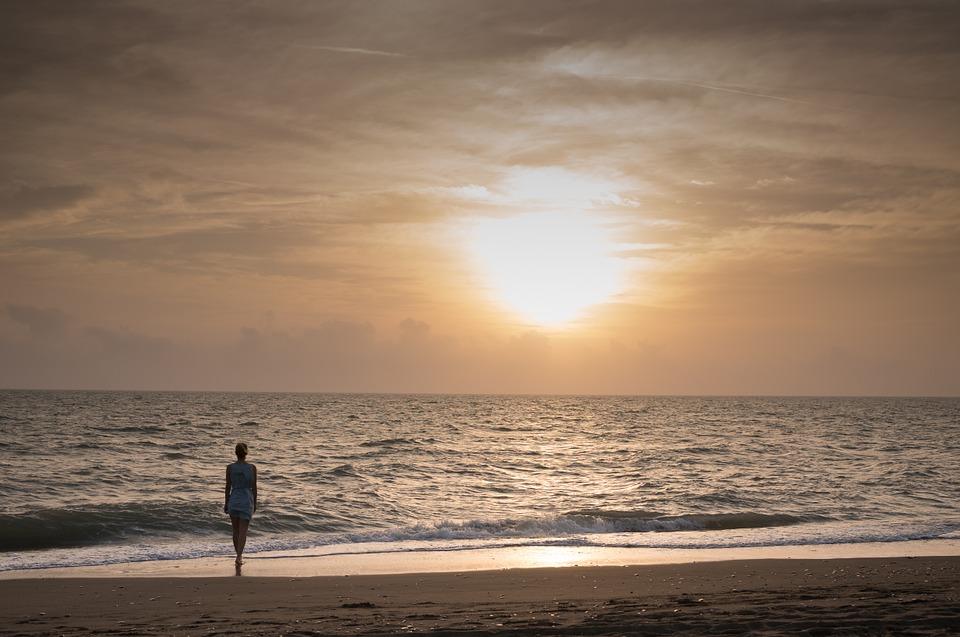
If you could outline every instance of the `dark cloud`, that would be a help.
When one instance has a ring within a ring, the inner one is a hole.
[[[255,257],[277,256],[285,251],[299,247],[316,245],[317,241],[313,229],[284,226],[277,227],[266,224],[250,224],[231,227],[202,228],[147,237],[123,237],[117,238],[92,236],[43,240],[34,244],[39,247],[75,251],[95,259],[105,259],[122,261],[187,262],[193,259],[215,258],[220,256]]]
[[[68,316],[63,312],[54,308],[43,308],[26,305],[8,304],[5,309],[8,316],[15,321],[27,327],[32,335],[36,337],[44,337],[60,333],[65,329],[69,321]]]
[[[410,318],[405,318],[399,325],[401,336],[403,340],[410,341],[418,341],[427,338],[430,332],[430,325],[424,321],[420,321]]]
[[[92,326],[85,329],[85,333],[96,341],[102,349],[100,354],[111,357],[121,356],[135,361],[158,354],[165,353],[171,349],[172,344],[168,339],[148,336],[128,329],[113,329],[97,326]]]
[[[21,185],[17,185],[0,190],[0,220],[6,220],[22,218],[35,213],[55,211],[71,206],[94,194],[94,189],[87,185],[79,184],[41,187],[32,187]]]
[[[3,25],[0,32],[0,93],[22,90],[65,91],[92,82],[101,83],[107,80],[153,84],[170,89],[172,75],[160,62],[148,60],[145,53],[135,51],[136,47],[169,40],[185,34],[182,25],[161,15],[145,6],[96,0],[81,5],[60,0],[39,0],[35,2],[13,2],[5,7]]]

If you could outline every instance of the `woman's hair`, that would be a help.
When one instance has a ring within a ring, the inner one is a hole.
[[[241,459],[245,458],[248,452],[248,447],[246,443],[242,442],[238,442],[235,447],[235,451],[237,458]]]

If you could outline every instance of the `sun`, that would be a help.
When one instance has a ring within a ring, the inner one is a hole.
[[[525,321],[546,327],[562,327],[580,317],[590,307],[608,300],[622,289],[624,276],[624,261],[616,256],[617,243],[609,230],[597,216],[581,211],[527,213],[505,218],[490,218],[478,220],[471,226],[467,236],[468,251],[495,301]]]

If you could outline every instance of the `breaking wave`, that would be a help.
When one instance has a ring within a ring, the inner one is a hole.
[[[258,516],[257,527],[261,531],[293,533],[319,533],[316,544],[424,540],[513,538],[522,537],[533,538],[608,533],[641,533],[778,527],[803,523],[830,521],[822,516],[796,516],[783,514],[735,513],[668,515],[645,511],[579,510],[555,516],[461,521],[445,521],[380,530],[334,535],[341,527],[328,517],[268,514]],[[0,546],[3,551],[31,550],[73,547],[138,541],[148,537],[173,538],[216,535],[222,532],[225,520],[212,505],[184,503],[147,503],[136,505],[102,505],[85,509],[46,509],[15,515],[0,515]],[[335,470],[338,475],[353,475],[348,465]]]

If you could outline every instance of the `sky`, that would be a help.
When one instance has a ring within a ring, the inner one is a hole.
[[[960,395],[960,6],[951,1],[468,1],[458,0],[259,2],[6,0],[0,40],[0,387],[171,390],[642,394]]]

